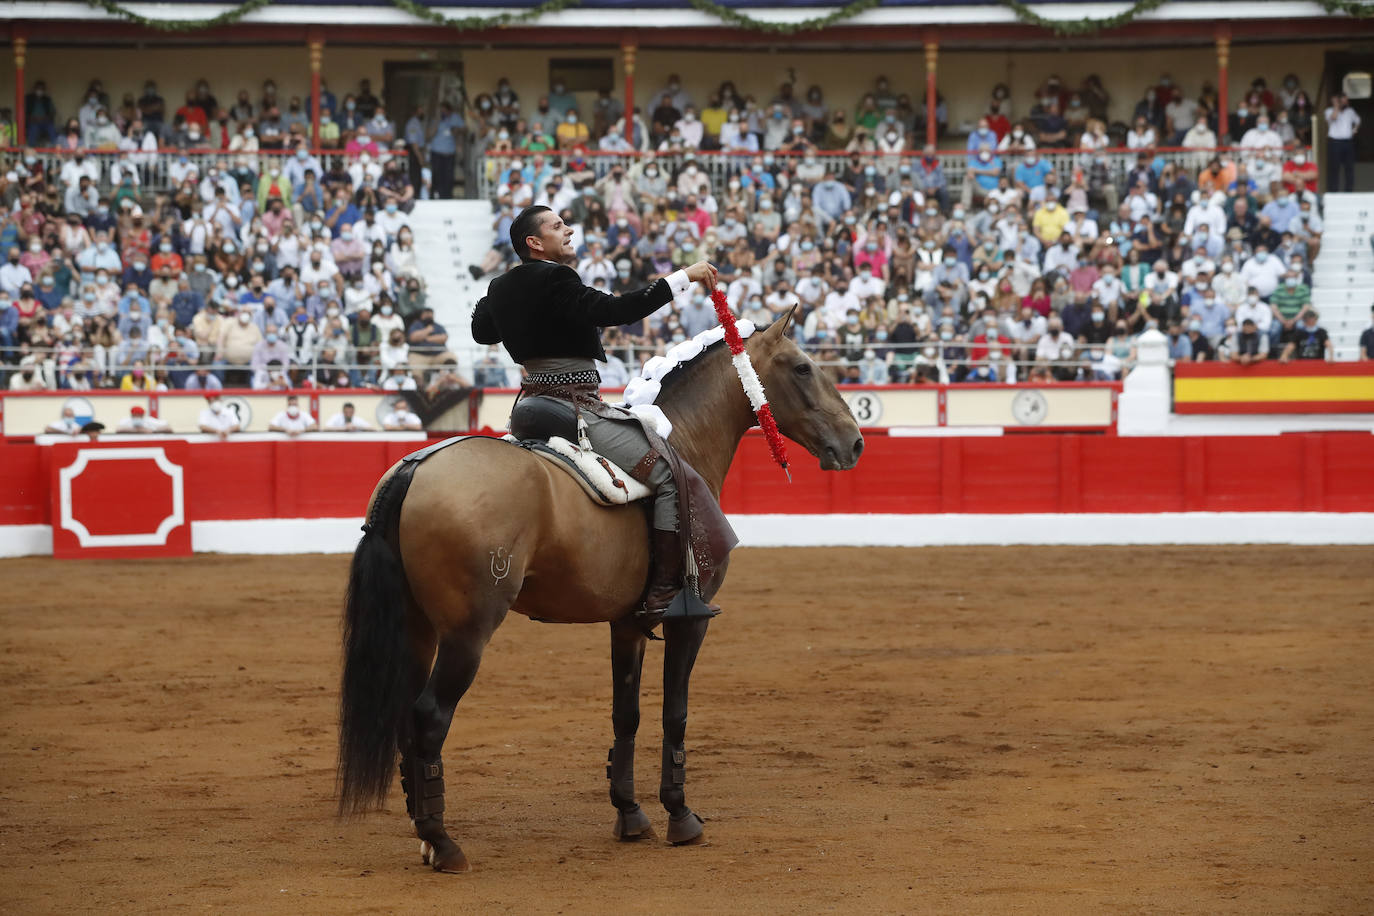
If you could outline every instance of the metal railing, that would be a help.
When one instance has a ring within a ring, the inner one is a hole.
[[[204,179],[212,166],[227,175],[243,174],[260,175],[270,162],[277,161],[284,169],[296,150],[262,150],[246,152],[199,149],[189,150],[163,149],[153,152],[88,149],[74,150],[10,148],[0,148],[6,170],[14,168],[31,156],[56,180],[65,165],[78,157],[94,171],[93,181],[99,191],[112,191],[119,183],[115,178],[128,170],[135,176],[134,189],[142,193],[168,193],[178,189],[191,167],[195,168],[198,179]],[[324,173],[340,166],[348,167],[359,159],[338,149],[316,149],[309,156],[319,163],[318,184]],[[397,154],[383,148],[373,161],[383,166],[393,158],[407,159],[404,153]]]
[[[999,357],[970,359],[970,350],[987,351],[985,344],[959,340],[938,343],[870,344],[860,348],[810,343],[802,348],[814,355],[816,364],[842,378],[853,367],[859,367],[865,384],[908,381],[918,376],[945,382],[990,366],[1000,382],[1024,379],[1039,369],[1058,377],[1072,373],[1094,377],[1092,361],[1087,358],[1088,345],[1080,345],[1074,358],[1041,361],[1028,355],[1035,345],[1004,344]],[[34,357],[33,370],[50,390],[117,389],[124,378],[137,368],[156,385],[161,381],[166,387],[140,390],[181,390],[190,376],[203,368],[227,387],[253,387],[253,366],[213,360],[195,363],[169,363],[160,358],[121,362],[112,348],[85,348],[80,362],[60,363],[74,352],[69,348],[0,349],[0,387],[23,368],[17,363],[20,354]],[[319,386],[395,390],[384,385],[392,370],[375,361],[323,362],[316,357],[268,369],[271,390],[320,379]],[[523,370],[505,362],[498,364],[400,366],[418,389],[434,383],[445,369],[454,372],[465,386],[505,388],[518,382]],[[626,368],[627,378],[634,378],[645,360],[664,351],[661,346],[612,347],[610,353]],[[619,388],[618,373],[603,368],[604,388]],[[872,360],[853,355],[867,350],[881,355]],[[1122,372],[1129,368],[1129,360],[1122,360]]]
[[[892,187],[903,165],[910,167],[916,189],[921,190],[921,151],[894,153],[857,153],[834,149],[807,154],[782,152],[738,153],[716,151],[658,152],[589,152],[579,157],[565,151],[534,153],[487,152],[477,172],[477,196],[491,199],[512,159],[527,165],[534,155],[542,155],[550,167],[569,175],[569,166],[584,162],[586,171],[600,179],[618,165],[635,175],[649,162],[655,162],[672,179],[687,162],[694,162],[708,178],[714,193],[724,190],[729,179],[737,177],[757,158],[770,156],[773,163],[803,164],[807,155],[814,156],[816,163],[839,170],[856,154],[864,166],[873,165]],[[1127,191],[1125,180],[1145,150],[1115,147],[1106,149],[1037,148],[1034,153],[1050,165],[1062,187],[1067,188],[1075,173],[1082,171],[1086,183],[1097,156],[1103,157],[1108,176],[1123,200]],[[1163,147],[1149,149],[1151,160],[1185,167],[1194,176],[1215,156],[1226,162],[1265,163],[1277,171],[1288,157],[1301,150],[1310,156],[1310,148],[1245,148],[1232,146],[1206,149]],[[941,150],[936,155],[945,180],[944,189],[953,196],[961,193],[970,167],[977,164],[975,151]],[[1016,166],[1028,151],[1010,150],[994,154],[1001,160],[1002,173],[1012,178]],[[537,196],[544,188],[534,188]]]

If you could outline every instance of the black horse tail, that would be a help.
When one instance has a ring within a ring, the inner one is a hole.
[[[416,465],[407,461],[383,486],[375,501],[352,561],[345,603],[338,757],[336,777],[340,816],[356,815],[381,806],[390,790],[401,727],[411,702],[417,664],[407,631],[406,616],[409,590],[396,539],[401,508]]]

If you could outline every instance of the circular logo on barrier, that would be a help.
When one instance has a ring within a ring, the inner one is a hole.
[[[226,409],[234,413],[238,421],[240,430],[246,430],[251,422],[253,414],[252,409],[247,400],[241,397],[231,396],[221,398]]]
[[[93,405],[90,400],[83,397],[70,397],[63,404],[63,413],[68,408],[72,409],[75,421],[79,426],[91,422],[94,418],[94,412]]]
[[[853,417],[861,427],[870,427],[879,425],[883,414],[883,403],[877,392],[865,391],[848,394],[845,399]]]
[[[1011,406],[1013,416],[1019,424],[1030,426],[1038,425],[1044,421],[1048,413],[1048,402],[1043,393],[1038,390],[1020,390],[1014,397]]]

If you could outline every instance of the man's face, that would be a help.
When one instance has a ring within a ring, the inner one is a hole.
[[[559,216],[551,212],[541,214],[538,224],[538,231],[527,237],[527,243],[532,253],[542,253],[544,259],[560,261],[571,259],[575,253],[571,243],[573,229]]]

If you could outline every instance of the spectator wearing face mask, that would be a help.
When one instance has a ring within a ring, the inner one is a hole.
[[[576,108],[572,108],[565,113],[562,123],[559,124],[555,133],[555,138],[559,149],[567,151],[579,146],[584,146],[589,142],[590,136],[587,125],[582,121]]]
[[[291,362],[292,352],[290,344],[281,338],[276,324],[266,324],[266,332],[254,346],[250,358],[252,373],[251,386],[256,389],[264,389],[269,387],[273,381],[271,376],[273,371],[272,367],[275,363],[278,373]]]
[[[1196,314],[1188,319],[1186,340],[1189,345],[1191,362],[1202,362],[1215,359],[1215,351],[1207,336],[1203,331],[1205,322]],[[1224,325],[1218,328],[1217,338],[1221,336]]]
[[[37,358],[33,354],[29,354],[20,359],[18,371],[11,374],[8,385],[8,389],[13,392],[38,391],[46,390],[49,386],[43,374],[39,369]]]
[[[286,404],[283,410],[274,416],[269,423],[269,430],[284,433],[290,437],[296,437],[306,432],[319,430],[314,417],[308,411],[302,410],[297,395],[289,395],[286,400]]]
[[[1257,290],[1260,297],[1266,300],[1277,289],[1285,272],[1285,268],[1281,260],[1270,255],[1266,245],[1258,245],[1253,256],[1242,264],[1240,274],[1247,287]]]
[[[171,430],[169,424],[157,418],[148,416],[145,408],[140,405],[135,405],[130,408],[129,416],[120,421],[116,428],[116,432],[126,434],[148,434],[165,433]]]
[[[1226,347],[1232,362],[1245,365],[1261,362],[1268,358],[1269,350],[1269,336],[1258,329],[1253,318],[1247,317],[1241,318],[1238,328],[1227,342]]]
[[[1284,275],[1281,283],[1268,298],[1274,321],[1270,327],[1271,350],[1276,349],[1279,343],[1289,341],[1307,313],[1311,312],[1311,293],[1299,270],[1290,268]]]
[[[252,369],[250,365],[257,347],[264,339],[264,335],[253,322],[251,310],[246,307],[237,311],[233,320],[223,324],[216,346],[216,361],[227,365],[224,381],[229,387],[248,387],[252,377]]]
[[[227,439],[231,434],[241,432],[241,427],[237,413],[227,406],[217,393],[206,396],[207,406],[201,412],[198,419],[199,432],[212,435],[222,440]]]

